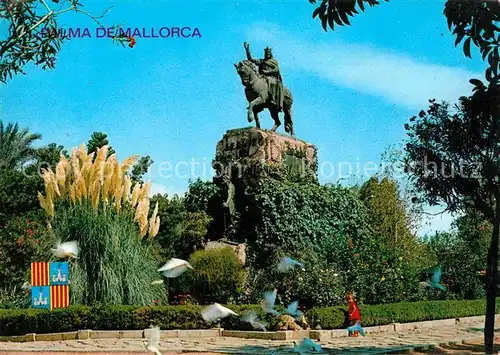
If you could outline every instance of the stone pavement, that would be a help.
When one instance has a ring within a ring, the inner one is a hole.
[[[417,349],[416,353],[438,353],[444,347],[456,346],[460,347],[463,342],[481,342],[483,323],[466,325],[460,324],[436,328],[423,328],[397,333],[387,333],[369,334],[365,337],[353,338],[346,337],[327,339],[322,340],[323,353],[334,354],[376,354],[408,352],[413,349]],[[292,354],[293,341],[260,340],[223,337],[209,337],[207,338],[194,338],[190,339],[174,338],[160,341],[160,350],[164,354],[194,353],[199,354]],[[141,339],[90,339],[86,340],[74,340],[49,342],[41,341],[20,343],[10,342],[0,342],[0,354],[21,354],[32,355],[34,351],[40,354],[68,354],[82,355],[82,352],[90,352],[94,355],[115,353],[126,354],[147,354]],[[430,345],[438,346],[429,350]]]

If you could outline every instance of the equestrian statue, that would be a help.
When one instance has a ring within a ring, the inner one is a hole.
[[[294,132],[292,116],[292,110],[293,98],[290,91],[283,84],[279,68],[278,61],[274,58],[270,47],[265,47],[263,59],[253,59],[250,53],[249,44],[245,41],[244,46],[248,59],[234,65],[241,79],[242,83],[245,88],[245,94],[249,104],[247,113],[248,117],[248,122],[255,120],[256,127],[260,129],[260,123],[258,114],[267,108],[274,122],[271,131],[275,132],[281,124],[279,117],[279,112],[284,112],[285,131],[294,137]]]

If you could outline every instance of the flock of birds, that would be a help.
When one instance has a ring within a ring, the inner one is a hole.
[[[201,310],[201,315],[204,320],[209,323],[215,322],[230,316],[239,316],[236,312],[218,303],[215,303]],[[179,276],[188,270],[193,268],[188,261],[180,259],[174,258],[157,270],[167,278],[174,278]],[[261,306],[265,313],[280,316],[280,312],[274,309],[277,295],[277,288],[272,291],[265,292]],[[158,349],[160,336],[160,331],[159,327],[154,327],[148,330],[148,341],[144,342],[146,349],[158,355],[161,355]],[[242,315],[240,319],[244,322],[249,324],[255,329],[266,331],[266,325],[258,316],[255,311],[249,311]],[[308,338],[304,338],[299,344],[294,343],[294,352],[302,353],[312,351],[321,352],[321,345]],[[289,257],[282,257],[277,266],[277,270],[281,272],[286,272],[291,270],[297,266],[305,270],[303,264]],[[299,310],[299,301],[294,301],[288,305],[285,312],[298,321],[303,318],[303,312]],[[152,283],[162,283],[161,279]]]
[[[178,277],[185,272],[194,269],[187,260],[173,258],[157,270],[167,278],[174,278]],[[219,304],[219,303],[215,303],[201,310],[201,316],[207,322],[211,323],[230,316],[238,316],[238,314],[230,309]],[[78,258],[78,245],[76,241],[70,241],[62,243],[59,242],[55,248],[50,250],[59,259]],[[160,331],[159,327],[152,327],[148,332],[148,341],[143,342],[147,350],[158,355],[162,355],[158,349],[160,342]],[[441,267],[437,266],[424,271],[430,277],[427,281],[420,283],[446,292],[446,288],[440,284],[441,276]],[[279,316],[281,313],[274,309],[277,295],[277,288],[272,291],[265,292],[261,306],[265,313]],[[321,345],[308,338],[305,338],[298,344],[294,342],[294,352],[302,353],[311,351],[316,352],[321,351]],[[240,319],[249,324],[255,329],[266,331],[266,324],[259,319],[255,311],[249,311],[243,315]],[[277,266],[278,272],[287,272],[297,267],[301,268],[305,271],[303,264],[289,257],[282,257]],[[303,314],[299,309],[299,301],[294,301],[288,305],[285,312],[291,316],[296,320],[302,320]],[[365,333],[358,321],[354,326],[346,328],[348,332],[358,332],[365,337]],[[163,283],[163,279],[151,282],[154,284]]]

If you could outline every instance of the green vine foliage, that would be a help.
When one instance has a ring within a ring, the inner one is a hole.
[[[349,240],[352,240],[352,245],[357,245],[363,241],[364,234],[367,228],[364,206],[350,190],[339,186],[325,186],[295,182],[278,181],[271,178],[267,178],[260,181],[258,186],[247,193],[247,213],[242,215],[240,232],[246,233],[246,238],[253,246],[253,251],[250,256],[256,265],[263,266],[267,265],[268,261],[276,259],[282,253],[293,253],[296,257],[310,254],[319,255],[332,262],[345,262],[348,257],[344,252],[351,251],[352,256],[354,250],[349,248]],[[327,249],[337,249],[340,254],[338,258],[331,255],[323,255]]]
[[[370,226],[366,207],[356,190],[338,185],[320,185],[309,181],[277,180],[268,176],[260,180],[256,187],[248,189],[245,198],[245,207],[235,232],[240,238],[247,240],[248,250],[247,259],[251,268],[250,282],[256,299],[266,290],[278,288],[279,300],[284,305],[297,298],[306,307],[344,304],[345,291],[354,291],[360,302],[370,304],[405,301],[410,300],[443,298],[441,294],[427,290],[418,284],[422,268],[430,266],[418,264],[404,253],[403,249],[380,242]],[[288,274],[276,273],[275,269],[280,257],[287,255],[302,262],[307,272],[298,269]]]

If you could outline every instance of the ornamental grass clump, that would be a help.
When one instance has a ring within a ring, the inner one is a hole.
[[[159,230],[160,222],[157,204],[151,214],[149,198],[150,183],[132,185],[128,172],[137,160],[136,156],[125,159],[121,164],[114,154],[106,158],[109,147],[104,146],[95,153],[88,154],[83,144],[80,148],[73,150],[69,160],[62,155],[54,173],[51,169],[41,171],[45,187],[45,194],[39,193],[39,201],[49,218],[51,232],[55,240],[65,241],[76,240],[79,245],[79,254],[77,259],[71,261],[70,276],[71,280],[70,295],[72,304],[122,304],[143,305],[152,304],[154,300],[165,300],[165,292],[162,285],[150,284],[160,276],[156,273],[157,265],[151,243]]]

